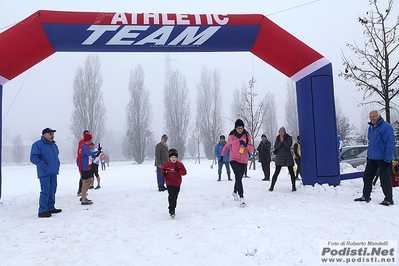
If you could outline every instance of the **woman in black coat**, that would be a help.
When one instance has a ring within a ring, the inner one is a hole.
[[[269,181],[270,179],[270,165],[271,159],[270,150],[271,144],[268,140],[264,134],[262,134],[261,139],[261,141],[258,146],[257,149],[259,156],[259,162],[261,162],[262,168],[264,175],[264,179],[263,177],[262,181]]]
[[[273,191],[276,182],[282,166],[287,166],[291,177],[292,191],[296,191],[295,178],[294,169],[293,171],[294,162],[293,157],[291,151],[292,141],[292,137],[286,133],[284,126],[279,129],[279,134],[276,139],[274,146],[274,152],[276,155],[276,159],[275,163],[276,167],[272,179],[271,188],[270,186],[269,191]]]

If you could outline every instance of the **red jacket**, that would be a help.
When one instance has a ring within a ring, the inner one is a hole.
[[[167,161],[162,167],[162,174],[165,178],[166,185],[173,186],[180,186],[182,182],[182,176],[187,174],[185,167],[181,162],[177,161],[176,163],[172,163],[171,161]],[[175,169],[176,166],[179,170],[177,172]],[[165,177],[165,172],[166,172],[166,176]]]
[[[83,139],[81,139],[78,144],[77,154],[77,158],[76,159],[77,165],[79,165],[79,161],[81,161],[82,153],[82,147],[84,143],[85,145],[85,140]]]

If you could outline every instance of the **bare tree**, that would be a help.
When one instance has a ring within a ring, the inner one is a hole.
[[[232,111],[233,117],[240,118],[244,121],[245,127],[249,133],[251,137],[253,143],[255,143],[255,139],[259,134],[259,132],[265,122],[265,118],[267,113],[266,97],[257,102],[255,98],[259,95],[254,92],[255,88],[255,84],[256,80],[252,77],[248,84],[248,87],[244,86],[241,88],[241,92],[239,91],[234,91],[234,99],[232,105]],[[253,169],[256,170],[255,157],[256,156],[252,156],[252,161]],[[255,150],[253,154],[255,154]]]
[[[13,146],[12,151],[12,155],[15,163],[22,163],[24,158],[24,146],[21,134],[17,134],[13,139],[12,142]]]
[[[198,154],[197,149],[197,140],[192,136],[191,136],[188,141],[187,145],[187,149],[186,150],[191,158],[193,158]],[[197,130],[194,131],[197,132]],[[192,131],[193,133],[195,132],[193,131]]]
[[[278,128],[277,123],[277,115],[274,95],[270,93],[268,93],[265,97],[265,104],[267,107],[267,111],[265,115],[265,124],[264,122],[262,129],[263,127],[264,132],[269,140],[273,140],[275,136],[277,136],[278,132],[277,131]]]
[[[196,130],[199,130],[204,147],[205,156],[209,159],[214,159],[214,148],[215,144],[224,130],[224,123],[221,115],[222,113],[221,109],[222,105],[222,98],[220,86],[220,73],[216,70],[212,73],[204,67],[201,73],[200,83],[197,86],[197,101]]]
[[[170,144],[169,146],[178,150],[179,154],[179,159],[184,159],[185,147],[189,130],[189,124],[191,115],[190,108],[190,102],[188,98],[188,92],[186,78],[180,74],[178,70],[175,71],[171,71],[169,79],[165,87],[164,97],[165,119],[166,130],[168,133]]]
[[[340,106],[339,105],[339,101],[336,101],[336,110],[337,132],[341,137],[344,145],[351,145],[353,141],[355,138],[356,127],[352,124],[352,126],[349,122],[349,119],[344,115]]]
[[[296,95],[296,89],[295,84],[292,80],[288,80],[287,83],[287,94],[285,106],[285,116],[286,124],[285,126],[287,130],[288,133],[289,131],[292,137],[295,138],[299,135],[298,116],[297,102]]]
[[[342,56],[343,64],[345,68],[344,72],[340,72],[339,76],[344,77],[345,80],[353,81],[358,88],[363,91],[362,104],[373,104],[377,106],[381,106],[380,110],[386,112],[386,120],[389,124],[391,120],[390,110],[394,108],[392,100],[399,92],[398,80],[399,76],[399,66],[398,53],[399,41],[397,30],[399,23],[399,16],[395,15],[393,8],[394,0],[387,0],[388,7],[384,8],[379,8],[377,0],[368,0],[375,10],[368,11],[365,16],[357,18],[363,27],[364,41],[363,47],[356,44],[346,44],[355,55],[356,62],[350,57]],[[388,21],[391,14],[397,18],[392,25],[388,25]]]
[[[129,102],[126,108],[126,134],[128,138],[128,142],[132,149],[131,149],[133,157],[138,164],[140,164],[144,161],[146,154],[146,144],[148,143],[152,133],[150,130],[150,125],[153,119],[152,107],[150,102],[149,91],[145,90],[144,82],[145,74],[141,65],[139,64],[135,69],[131,71],[128,89],[130,96]]]
[[[361,144],[363,145],[367,145],[368,143],[368,130],[369,124],[368,126],[369,118],[369,113],[371,109],[372,108],[366,107],[368,106],[363,106],[360,119],[361,122],[360,125],[357,135],[356,142]]]
[[[105,132],[106,108],[103,102],[101,86],[102,88],[102,77],[100,71],[100,58],[96,55],[89,55],[86,59],[83,67],[78,68],[75,76],[74,83],[73,103],[75,108],[72,113],[70,130],[71,130],[76,140],[81,139],[83,131],[87,129],[92,133],[95,140],[99,143]]]
[[[193,139],[193,141],[195,141],[196,148],[194,149],[197,151],[197,155],[195,163],[201,164],[200,163],[200,144],[202,141],[202,136],[200,130],[198,130],[199,126],[199,122],[197,119],[196,122],[194,129],[190,132],[192,132],[191,139]]]
[[[147,154],[146,158],[150,159],[154,159],[155,158],[154,149],[155,145],[156,147],[157,142],[154,137],[154,134],[152,133],[148,142],[146,146],[146,152],[147,150],[146,154]]]
[[[127,135],[125,135],[122,144],[122,155],[128,160],[134,159],[133,154],[133,147],[130,145],[126,145],[126,143],[129,143],[129,140]]]

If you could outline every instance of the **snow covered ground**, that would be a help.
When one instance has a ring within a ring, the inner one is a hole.
[[[167,192],[157,192],[155,170],[152,161],[146,161],[141,165],[135,165],[128,162],[113,162],[107,170],[100,173],[102,180],[102,189],[90,190],[88,197],[95,203],[90,206],[81,206],[77,196],[78,172],[75,164],[62,164],[58,181],[58,189],[56,197],[56,206],[64,211],[49,218],[37,218],[39,186],[34,165],[11,165],[2,167],[3,182],[0,203],[0,265],[192,265],[320,265],[319,240],[358,240],[362,241],[399,240],[398,188],[394,188],[394,198],[396,205],[387,207],[377,204],[383,200],[381,188],[376,185],[370,203],[357,203],[352,199],[361,196],[362,180],[358,179],[342,181],[340,186],[334,187],[326,185],[303,186],[297,180],[297,191],[292,193],[287,169],[283,168],[273,192],[268,191],[271,182],[261,181],[263,177],[259,164],[256,170],[248,170],[249,179],[243,179],[247,207],[239,207],[231,195],[233,184],[223,171],[222,182],[217,182],[217,169],[210,167],[211,161],[203,160],[197,165],[193,160],[185,160],[188,175],[184,177],[176,211],[176,218],[172,220],[169,216],[167,206]],[[341,171],[349,172],[355,170],[346,164],[341,164]]]

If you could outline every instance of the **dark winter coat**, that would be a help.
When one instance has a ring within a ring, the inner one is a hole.
[[[294,162],[292,154],[290,148],[291,150],[292,142],[292,138],[290,135],[286,134],[285,133],[283,142],[280,141],[280,136],[278,135],[275,142],[274,146],[275,152],[277,151],[275,164],[281,166],[294,166]]]
[[[258,146],[257,149],[257,150],[259,153],[259,162],[264,163],[272,162],[271,161],[271,156],[270,152],[271,142],[266,139],[265,141],[261,141]]]
[[[166,144],[165,145],[162,141],[158,143],[155,148],[155,166],[162,166],[167,162],[169,161],[169,157],[168,148]]]

